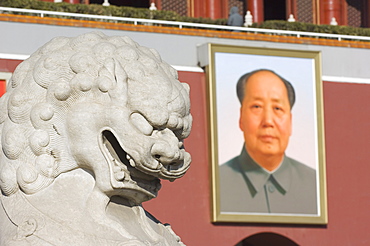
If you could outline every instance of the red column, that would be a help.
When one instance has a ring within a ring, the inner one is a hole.
[[[341,0],[321,0],[320,3],[320,14],[321,12],[320,19],[320,23],[323,24],[330,24],[331,21],[333,17],[335,18],[338,24],[339,25],[343,24],[343,22],[342,15],[343,17],[342,8],[343,10]]]
[[[6,81],[5,80],[1,80],[0,78],[0,98],[6,91]]]
[[[206,0],[200,1],[196,0],[192,0],[189,5],[193,8],[193,13],[194,17],[200,17],[216,19],[219,18],[225,18],[223,15],[223,0]]]
[[[247,3],[247,10],[251,11],[251,13],[253,17],[253,22],[255,22],[259,23],[264,21],[263,1],[264,0],[248,0]]]
[[[364,15],[365,22],[364,20],[365,27],[370,27],[370,17],[369,19],[370,13],[370,0],[366,0],[365,3],[366,8],[364,12],[365,17]]]
[[[74,4],[78,4],[81,2],[78,0],[63,0],[63,2]]]
[[[153,1],[154,0],[150,1],[151,2],[149,3],[154,2],[156,7],[157,7],[158,10],[162,10],[161,4],[161,0],[155,0]]]
[[[289,18],[289,15],[292,14],[293,14],[296,19],[297,17],[297,7],[296,0],[289,0],[285,2],[287,3],[287,5],[286,10],[287,8],[286,14],[286,18]]]
[[[229,11],[228,0],[223,0],[221,1],[222,7],[222,17],[220,18],[224,18],[227,19],[229,16]]]
[[[193,9],[193,17],[207,17],[205,1],[199,1],[191,0],[192,5]]]
[[[208,17],[215,19],[222,18],[222,0],[207,0]]]

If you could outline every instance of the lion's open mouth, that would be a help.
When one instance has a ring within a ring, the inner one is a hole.
[[[137,169],[135,162],[128,154],[120,145],[118,141],[112,132],[108,130],[104,130],[102,133],[102,141],[104,148],[105,155],[108,159],[111,171],[111,182],[114,187],[113,183],[122,182],[126,181],[123,188],[127,188],[132,189],[146,193],[149,192],[147,195],[155,196],[160,188],[160,180],[156,177],[145,173]],[[139,189],[141,190],[136,190],[135,188]]]

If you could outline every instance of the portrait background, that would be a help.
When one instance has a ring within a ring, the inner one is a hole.
[[[219,164],[224,163],[230,159],[240,154],[244,140],[242,131],[239,128],[240,105],[236,93],[236,84],[239,78],[244,74],[251,71],[264,68],[272,70],[289,81],[293,85],[296,95],[296,101],[292,109],[293,119],[293,132],[286,152],[287,156],[295,159],[317,170],[317,148],[316,107],[316,101],[311,99],[316,98],[314,80],[315,76],[314,63],[312,59],[304,58],[286,57],[227,53],[215,52],[215,74],[216,86],[218,134],[218,154]]]

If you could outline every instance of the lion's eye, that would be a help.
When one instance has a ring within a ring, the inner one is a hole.
[[[133,113],[132,115],[131,113],[130,120],[131,124],[135,126],[139,131],[148,136],[149,136],[152,134],[153,130],[153,128],[147,120],[141,114],[137,113]]]

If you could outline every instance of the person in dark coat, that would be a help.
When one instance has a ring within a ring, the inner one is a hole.
[[[227,25],[232,26],[236,26],[240,27],[243,26],[243,18],[239,13],[238,7],[234,6],[235,7],[232,7],[230,11],[228,20]]]

